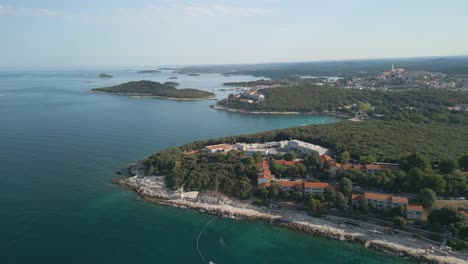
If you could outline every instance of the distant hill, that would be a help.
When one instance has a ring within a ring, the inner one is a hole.
[[[424,71],[439,72],[452,75],[468,74],[468,56],[452,56],[448,57],[432,57],[410,58],[373,59],[353,60],[331,61],[302,62],[280,63],[250,64],[238,65],[216,65],[194,66],[177,69],[177,73],[189,73],[193,72],[202,73],[218,73],[232,75],[251,75],[259,77],[266,77],[274,79],[281,79],[299,75],[324,76],[332,76],[347,77],[359,75],[370,75],[389,70],[393,64],[397,67],[413,71]]]
[[[140,81],[134,81],[121,84],[115,86],[100,88],[91,89],[95,92],[101,92],[117,94],[129,95],[150,96],[167,98],[180,99],[206,99],[210,98],[214,96],[214,94],[210,92],[194,89],[178,89],[171,85],[163,84],[156,82],[144,80]]]

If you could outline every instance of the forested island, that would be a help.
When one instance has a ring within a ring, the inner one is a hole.
[[[140,81],[134,81],[121,84],[115,86],[100,88],[91,89],[95,92],[102,92],[115,94],[143,96],[164,98],[182,100],[188,100],[207,99],[211,98],[215,96],[213,93],[196,89],[187,88],[183,89],[178,89],[173,86],[174,85],[162,84],[158,82],[144,80]]]
[[[113,75],[102,73],[97,76],[99,78],[112,78],[113,76]]]
[[[170,81],[168,81],[164,83],[164,85],[179,86],[180,84],[176,82]]]
[[[157,70],[140,70],[142,71],[137,71],[137,73],[161,73],[161,71]]]

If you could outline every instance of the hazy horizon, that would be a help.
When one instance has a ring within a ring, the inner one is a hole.
[[[48,68],[63,67],[72,68],[95,67],[145,67],[169,65],[211,65],[252,64],[406,58],[460,56],[468,55],[468,37],[465,32],[468,25],[468,17],[464,14],[468,7],[468,1],[453,1],[448,5],[439,1],[410,2],[399,0],[378,3],[368,0],[356,2],[337,0],[324,2],[306,1],[259,0],[251,1],[184,1],[174,0],[98,1],[84,0],[79,2],[48,0],[39,1],[25,0],[0,0],[0,34],[6,38],[0,44],[0,68]]]

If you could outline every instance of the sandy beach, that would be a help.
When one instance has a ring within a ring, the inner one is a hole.
[[[461,256],[454,253],[449,253],[439,250],[438,244],[414,237],[411,233],[401,232],[395,234],[380,232],[382,227],[362,222],[360,226],[347,225],[344,218],[329,216],[319,218],[310,216],[305,212],[259,207],[218,194],[206,193],[173,191],[166,188],[163,176],[150,176],[144,177],[134,176],[126,179],[120,178],[114,179],[114,183],[127,187],[137,192],[146,200],[160,204],[182,208],[188,208],[224,217],[251,220],[257,219],[267,221],[271,223],[298,231],[312,234],[323,237],[356,243],[365,247],[408,258],[420,263],[468,263],[468,256]]]

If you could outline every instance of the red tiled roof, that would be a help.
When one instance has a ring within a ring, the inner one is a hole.
[[[390,165],[371,164],[369,164],[365,165],[365,166],[367,170],[374,170],[381,171],[385,170],[396,171],[400,171],[400,168],[398,166]]]
[[[329,187],[329,184],[328,183],[320,182],[304,182],[303,184],[304,188],[325,188]]]
[[[404,197],[396,196],[391,196],[391,200],[393,203],[408,204],[408,198]]]
[[[215,149],[226,149],[230,148],[226,145],[228,144],[220,144],[216,145],[207,146],[205,147],[212,150]]]
[[[342,164],[332,161],[327,161],[327,165],[328,164],[330,168],[337,167],[341,167],[342,165]]]
[[[298,161],[288,161],[281,159],[283,160],[277,160],[273,161],[276,163],[274,164],[279,164],[287,166],[291,166],[292,165],[302,163]]]
[[[260,189],[264,187],[269,187],[270,185],[270,183],[268,182],[260,184],[258,184],[257,187],[258,188]]]
[[[272,178],[271,171],[269,165],[269,163],[267,161],[264,160],[258,164],[261,166],[261,169],[258,175],[258,179],[263,178],[271,180]]]
[[[408,203],[408,198],[405,197],[395,196],[384,194],[375,193],[365,192],[364,195],[365,199],[377,200],[382,201],[390,201],[393,203],[409,204]]]
[[[424,208],[420,205],[416,205],[411,204],[407,205],[407,210],[416,211],[418,211],[423,212],[424,210]]]
[[[391,196],[385,194],[373,193],[365,192],[364,196],[366,200],[367,199],[376,200],[385,201],[389,201],[391,200]]]
[[[352,167],[356,170],[360,170],[358,171],[365,170],[366,166],[365,168],[365,165],[355,165]]]
[[[353,168],[353,165],[345,164],[343,165],[342,166],[343,170],[347,170]]]
[[[332,158],[330,156],[326,155],[321,155],[319,158],[320,162],[332,161]]]
[[[460,208],[457,209],[459,213],[463,215],[463,217],[467,218],[468,216],[468,209]]]
[[[371,164],[367,164],[366,167],[366,169],[371,170],[384,170],[384,169],[383,165]]]
[[[302,181],[279,181],[281,187],[292,187],[296,185],[301,185],[302,183]]]
[[[360,194],[352,194],[352,200],[354,200],[364,198],[364,196]]]

